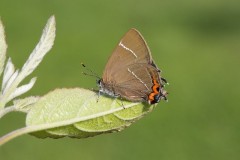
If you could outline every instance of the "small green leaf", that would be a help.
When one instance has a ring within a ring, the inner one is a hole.
[[[3,66],[4,68],[4,65],[6,57],[7,46],[5,38],[4,27],[0,18],[0,74],[1,76],[3,70],[4,70]]]
[[[55,90],[40,98],[36,103],[32,105],[30,110],[27,115],[26,124],[28,128],[39,128],[33,133],[32,134],[41,138],[49,137],[56,138],[64,137],[65,136],[77,138],[83,138],[97,135],[103,133],[107,133],[121,130],[127,127],[140,118],[146,113],[152,110],[154,106],[151,106],[145,103],[135,103],[121,100],[114,98],[103,96],[98,97],[98,93],[88,90],[77,88],[73,89],[59,89]]]
[[[36,103],[39,99],[41,97],[35,96],[29,96],[31,97],[27,97],[22,99],[17,99],[13,101],[14,107],[15,107],[17,111],[26,112],[26,113],[32,108],[32,104]]]

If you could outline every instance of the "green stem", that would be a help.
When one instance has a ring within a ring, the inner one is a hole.
[[[52,127],[51,125],[48,127],[47,128],[48,124],[43,124],[41,125],[32,126],[28,126],[21,128],[20,128],[9,133],[1,137],[0,138],[0,146],[13,139],[24,134],[35,132],[40,130],[44,130],[42,129],[45,128],[47,129]]]
[[[25,128],[21,128],[13,131],[1,137],[0,138],[0,146],[4,144],[14,138],[24,134],[27,133],[28,133],[28,127],[23,127]]]
[[[7,107],[0,110],[0,118],[1,118],[6,114],[13,111],[17,111],[16,110],[15,106],[9,106],[11,107]]]

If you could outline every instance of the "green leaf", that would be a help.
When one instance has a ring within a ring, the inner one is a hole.
[[[36,103],[39,99],[39,97],[37,96],[29,96],[31,97],[27,97],[22,99],[17,99],[13,101],[14,106],[16,110],[22,112],[26,112],[26,113],[32,108],[32,104]]]
[[[7,46],[5,38],[4,27],[1,20],[0,18],[0,75],[1,75],[4,68],[3,69],[6,57]]]
[[[33,104],[31,110],[28,112],[26,122],[27,128],[36,128],[32,134],[38,137],[43,138],[47,137],[58,138],[66,136],[70,137],[79,138],[83,138],[97,135],[103,133],[108,133],[116,131],[120,131],[130,125],[135,121],[142,117],[146,113],[152,110],[154,106],[151,106],[145,103],[136,103],[120,100],[115,98],[107,97],[102,95],[98,98],[98,93],[84,89],[77,88],[73,89],[57,89],[40,98],[40,100]]]

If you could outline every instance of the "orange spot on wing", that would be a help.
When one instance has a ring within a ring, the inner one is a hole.
[[[151,103],[155,101],[155,95],[158,95],[159,93],[160,84],[154,79],[153,80],[153,84],[152,89],[154,91],[150,93],[148,97],[148,99]]]

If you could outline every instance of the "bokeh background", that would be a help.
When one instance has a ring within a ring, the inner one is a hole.
[[[0,147],[0,160],[15,160],[22,159],[29,160],[56,159],[113,160],[131,159],[190,160],[224,160],[228,159],[235,160],[240,159],[240,84],[240,2],[232,0],[204,0],[200,1],[188,0],[130,0],[107,0],[95,1],[73,0],[21,0],[17,1],[9,0],[0,0],[0,15],[5,27],[8,46],[8,54],[18,69],[22,66],[39,39],[43,28],[50,16],[55,14],[57,23],[57,36],[54,46],[37,69],[30,77],[37,76],[38,80],[33,89],[22,97],[33,95],[43,95],[56,88],[69,88],[76,87],[91,88],[96,87],[95,79],[83,76],[80,62],[84,62],[92,70],[101,75],[108,58],[120,39],[130,28],[135,27],[142,33],[148,43],[156,63],[162,69],[164,77],[169,81],[170,85],[166,88],[169,93],[169,102],[160,102],[153,112],[120,133],[107,134],[81,140],[66,138],[56,140],[52,139],[38,139],[29,135],[19,137]],[[12,113],[0,119],[0,136],[14,129],[24,126],[25,115],[21,113]]]

